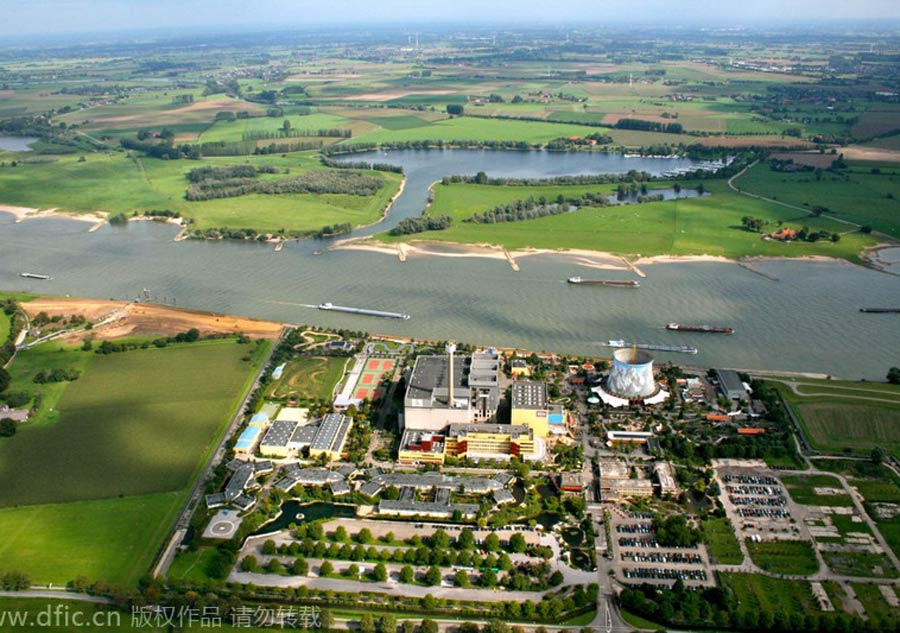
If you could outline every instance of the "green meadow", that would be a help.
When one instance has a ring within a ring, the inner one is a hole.
[[[815,556],[812,544],[807,541],[764,541],[762,542],[748,542],[747,547],[753,562],[762,569],[771,573],[793,575],[810,575],[819,570],[819,564]]]
[[[458,140],[475,141],[522,141],[530,143],[543,143],[563,137],[584,136],[598,132],[598,128],[578,125],[511,120],[507,119],[489,119],[463,116],[440,120],[413,127],[397,127],[397,129],[379,129],[363,134],[346,142],[388,142],[438,140],[446,142]]]
[[[797,172],[789,173],[773,171],[765,164],[757,164],[734,182],[741,189],[791,204],[812,208],[818,206],[828,208],[827,214],[862,225],[868,225],[876,230],[900,239],[900,176],[896,167],[858,166],[839,173],[825,172],[818,179],[813,172]],[[883,173],[873,174],[873,167]]]
[[[619,206],[589,208],[549,217],[507,223],[481,224],[464,222],[474,214],[488,210],[499,204],[542,195],[552,200],[558,193],[576,195],[589,191],[608,193],[614,189],[609,185],[559,187],[555,186],[501,186],[466,184],[434,185],[434,201],[427,213],[437,216],[448,214],[455,220],[449,229],[404,236],[380,235],[385,241],[430,240],[464,243],[490,243],[512,248],[584,249],[645,256],[668,254],[681,255],[715,255],[732,258],[759,256],[788,257],[820,255],[859,261],[858,255],[865,247],[876,243],[873,237],[858,233],[843,235],[839,242],[789,243],[762,240],[760,234],[746,231],[741,226],[741,216],[750,215],[767,219],[773,227],[779,225],[838,231],[843,226],[827,217],[811,217],[802,212],[731,192],[724,181],[707,181],[703,184],[711,195],[695,198]]]
[[[349,222],[357,226],[375,222],[398,189],[402,176],[391,173],[379,173],[387,182],[375,195],[321,194],[250,195],[201,201],[187,201],[184,197],[188,184],[186,173],[200,166],[223,166],[250,163],[257,165],[272,165],[295,175],[311,169],[325,169],[310,153],[299,154],[226,158],[207,158],[200,161],[172,161],[132,157],[119,153],[107,154],[89,154],[83,163],[76,156],[61,157],[53,163],[22,163],[15,167],[0,167],[0,203],[45,209],[54,208],[75,213],[107,212],[111,214],[140,212],[157,209],[171,209],[194,221],[191,228],[202,229],[227,227],[232,229],[253,228],[260,232],[295,231],[315,231],[326,225]],[[283,174],[265,178],[290,177]]]
[[[48,386],[62,392],[42,399],[41,409],[55,411],[21,427],[16,435],[0,442],[0,532],[7,537],[0,546],[0,568],[26,570],[36,582],[64,583],[79,574],[130,585],[143,573],[165,536],[191,485],[215,445],[255,373],[268,345],[247,346],[228,339],[102,355],[62,348],[52,342],[20,353],[11,365],[11,392],[31,389],[33,375],[39,368],[76,367],[83,371],[79,380]]]

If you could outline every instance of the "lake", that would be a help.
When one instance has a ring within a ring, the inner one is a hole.
[[[40,140],[36,137],[0,135],[0,150],[9,151],[31,151],[30,144]]]
[[[96,298],[133,299],[146,287],[158,302],[275,320],[437,340],[452,338],[477,344],[606,356],[612,351],[603,345],[609,339],[697,346],[697,356],[657,353],[657,359],[692,365],[821,372],[845,378],[881,379],[900,358],[900,315],[859,313],[862,306],[900,306],[900,278],[841,262],[771,261],[753,264],[765,276],[730,263],[676,263],[642,266],[647,276],[637,290],[576,286],[565,283],[567,276],[592,274],[572,256],[552,254],[520,258],[517,273],[503,260],[414,256],[402,264],[395,256],[360,251],[336,250],[314,255],[324,243],[312,240],[287,244],[281,253],[258,243],[189,241],[173,242],[177,227],[153,222],[136,222],[87,233],[88,224],[59,218],[37,219],[15,224],[11,215],[0,213],[0,288]],[[427,198],[427,186],[444,175],[484,170],[495,176],[536,177],[614,169],[671,169],[678,160],[629,158],[603,154],[437,150],[429,160],[424,152],[393,152],[378,158],[404,161],[409,183],[384,224],[357,233],[382,231],[402,218],[420,214]],[[322,302],[410,313],[411,320],[381,319],[316,310]],[[664,330],[670,321],[727,325],[737,329],[731,337]],[[22,271],[50,274],[53,280],[41,281],[18,277]],[[625,271],[608,271],[603,277],[635,278]]]

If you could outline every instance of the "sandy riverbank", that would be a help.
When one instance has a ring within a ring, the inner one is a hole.
[[[276,339],[282,328],[281,323],[149,303],[139,303],[76,298],[38,297],[21,305],[31,318],[43,311],[51,317],[58,315],[62,316],[79,315],[90,321],[103,323],[90,330],[75,332],[61,340],[73,342],[78,341],[88,336],[98,341],[136,335],[159,336],[171,336],[192,328],[198,329],[202,335],[243,333],[252,338]]]
[[[96,225],[106,221],[107,214],[101,212],[87,213],[83,214],[63,211],[61,211],[56,208],[42,209],[0,204],[0,212],[10,213],[14,216],[17,223],[28,219],[58,217],[66,218],[90,223]]]

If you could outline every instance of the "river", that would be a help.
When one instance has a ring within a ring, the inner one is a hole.
[[[146,287],[156,299],[183,306],[289,322],[339,327],[431,339],[453,338],[478,344],[596,355],[609,354],[608,338],[697,346],[699,355],[655,354],[661,359],[705,366],[820,372],[847,378],[883,379],[888,367],[900,363],[900,315],[859,314],[859,307],[900,306],[900,278],[840,262],[784,261],[757,262],[754,267],[766,276],[729,263],[673,263],[645,265],[640,290],[571,286],[564,281],[568,276],[592,274],[568,255],[538,255],[520,259],[521,272],[513,272],[506,261],[477,258],[412,257],[402,264],[395,256],[360,251],[336,250],[313,256],[322,242],[288,243],[282,252],[254,243],[173,241],[176,227],[152,222],[133,222],[123,227],[105,226],[90,234],[87,223],[58,218],[37,219],[15,224],[11,215],[0,213],[0,288],[100,298],[133,299]],[[613,161],[626,169],[667,170],[676,167],[676,159],[627,159],[620,156],[510,152],[393,152],[378,159],[403,161],[408,177],[406,189],[389,214],[389,223],[358,232],[378,232],[402,218],[422,213],[427,185],[445,175],[486,170],[489,174],[525,177],[613,171]],[[319,311],[312,306],[323,302],[410,313],[410,321],[382,319]],[[667,332],[663,326],[670,321],[731,325],[737,332],[730,336]],[[51,274],[50,282],[20,278],[21,271]],[[634,278],[630,273],[611,271],[603,277]]]
[[[40,140],[36,137],[16,136],[0,135],[0,150],[9,151],[31,151],[30,144]]]

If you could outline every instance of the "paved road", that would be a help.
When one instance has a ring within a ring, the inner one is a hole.
[[[29,598],[52,599],[67,600],[85,602],[99,604],[114,604],[113,600],[109,598],[68,591],[64,589],[55,590],[43,588],[33,587],[32,589],[21,591],[0,591],[0,597],[11,598]]]

